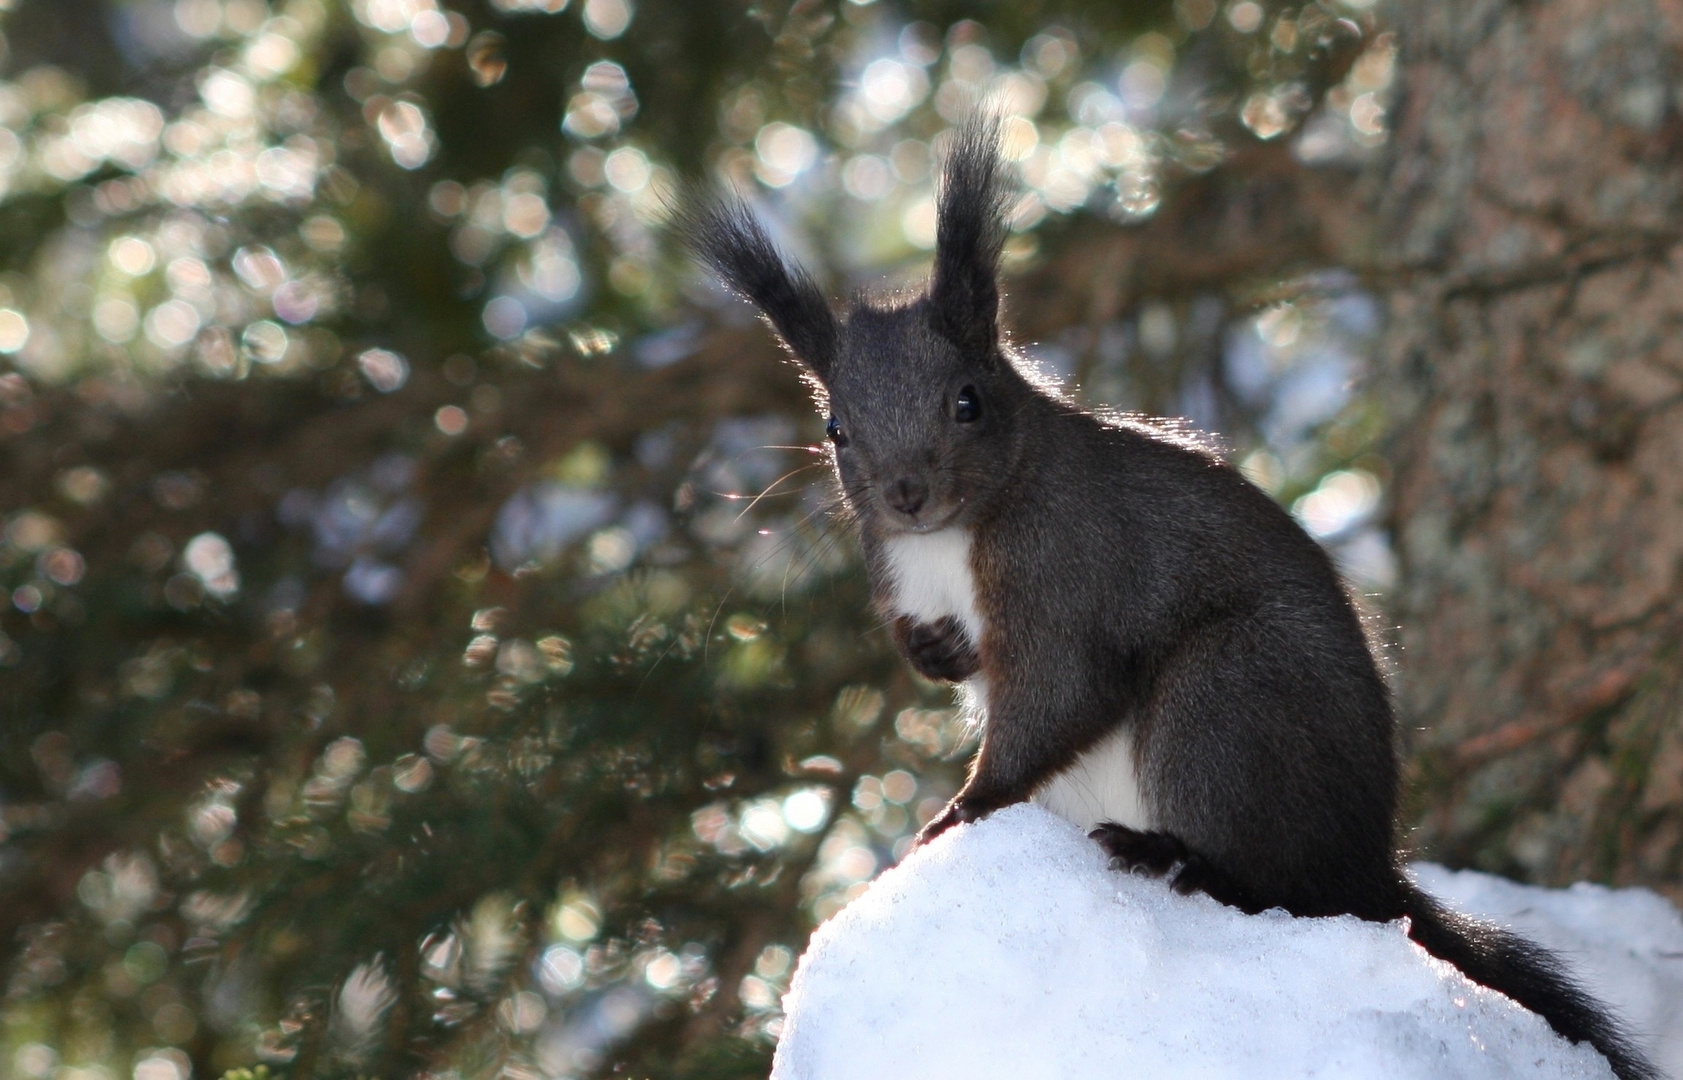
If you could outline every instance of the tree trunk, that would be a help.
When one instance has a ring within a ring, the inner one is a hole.
[[[1584,878],[1658,885],[1675,897],[1683,839],[1683,580],[1683,115],[1683,4],[1661,0],[1422,0],[1396,10],[1402,61],[1389,156],[1379,171],[1379,234],[1387,243],[1389,327],[1375,378],[1393,420],[1393,511],[1403,572],[1396,613],[1401,623],[1400,700],[1412,737],[1421,826],[1411,840],[1428,855],[1548,882]]]

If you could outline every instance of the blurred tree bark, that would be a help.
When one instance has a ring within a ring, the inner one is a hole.
[[[1421,726],[1414,743],[1422,816],[1416,842],[1431,856],[1557,883],[1582,877],[1666,887],[1675,900],[1683,834],[1683,671],[1678,662],[1683,628],[1683,339],[1683,125],[1679,47],[1683,45],[1683,5],[1647,0],[1434,0],[1396,11],[1402,60],[1391,147],[1378,175],[1378,222],[1393,282],[1377,384],[1392,414],[1396,538],[1403,569],[1396,610],[1402,629],[1400,697],[1407,723]]]

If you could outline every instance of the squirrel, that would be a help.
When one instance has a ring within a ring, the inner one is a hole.
[[[1009,197],[998,149],[998,120],[978,115],[957,129],[941,175],[933,272],[924,293],[887,299],[858,297],[839,318],[811,276],[786,261],[744,203],[691,189],[674,214],[679,237],[731,289],[758,307],[815,388],[843,497],[857,518],[873,598],[905,659],[925,677],[962,684],[983,733],[964,786],[918,836],[918,843],[1010,804],[1030,799],[1090,830],[1117,868],[1165,878],[1178,893],[1202,892],[1250,914],[1277,907],[1297,916],[1353,915],[1378,922],[1409,918],[1408,935],[1433,955],[1540,1015],[1565,1039],[1591,1042],[1623,1080],[1658,1076],[1611,1014],[1570,980],[1554,955],[1513,933],[1445,909],[1408,878],[1394,842],[1399,769],[1393,701],[1352,602],[1328,555],[1275,501],[1211,451],[1169,425],[1094,415],[1060,395],[1015,353],[1000,326],[999,266]]]

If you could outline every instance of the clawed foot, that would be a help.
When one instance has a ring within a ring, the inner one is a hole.
[[[1107,822],[1101,824],[1089,834],[1111,857],[1111,868],[1154,878],[1163,877],[1178,863],[1184,863],[1189,854],[1187,847],[1179,838],[1163,832],[1143,831],[1113,823]]]
[[[893,624],[893,635],[898,649],[919,673],[932,680],[960,682],[975,674],[979,667],[979,656],[963,628],[955,618],[949,616],[932,622],[919,622],[903,615]]]
[[[942,811],[919,831],[915,844],[919,846],[926,844],[953,826],[977,820],[992,809],[968,802],[956,796]]]
[[[1203,854],[1192,851],[1179,838],[1167,833],[1139,830],[1108,822],[1101,824],[1089,834],[1111,857],[1111,868],[1154,878],[1167,877],[1170,887],[1181,896],[1202,892],[1223,903],[1253,915],[1268,907]]]

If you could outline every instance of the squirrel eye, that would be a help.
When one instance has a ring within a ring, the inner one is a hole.
[[[955,420],[960,423],[970,423],[976,421],[981,415],[980,399],[975,387],[967,385],[961,389],[957,397],[955,412]]]
[[[828,419],[826,432],[829,439],[838,447],[845,446],[847,442],[847,438],[838,419],[832,414]]]

